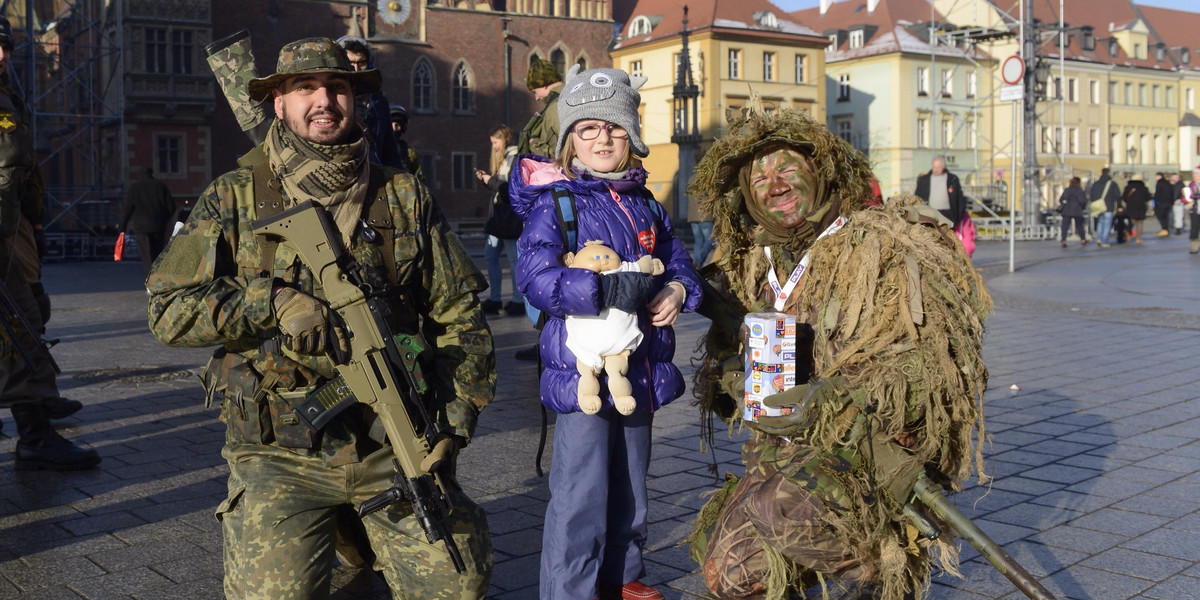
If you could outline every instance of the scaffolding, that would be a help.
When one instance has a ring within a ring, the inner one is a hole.
[[[49,259],[83,259],[99,257],[112,248],[97,241],[110,234],[123,189],[124,118],[122,86],[120,0],[2,0],[0,10],[13,24],[15,44],[10,62],[10,81],[26,100],[32,115],[31,129],[41,171],[46,186],[44,198]]]

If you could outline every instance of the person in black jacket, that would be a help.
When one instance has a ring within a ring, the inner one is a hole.
[[[489,298],[482,302],[483,313],[491,315],[499,314],[502,307],[506,314],[513,316],[526,314],[523,297],[517,286],[516,273],[517,241],[523,229],[522,219],[514,212],[509,199],[508,188],[509,173],[517,153],[517,147],[510,144],[514,133],[506,126],[500,125],[492,129],[489,138],[491,145],[491,173],[481,170],[476,170],[476,176],[488,189],[492,195],[489,211],[489,217],[485,225],[487,237],[484,254],[488,272]],[[502,269],[500,261],[501,254],[507,254],[511,266],[511,300],[502,306]]]
[[[1092,184],[1088,198],[1093,201],[1103,198],[1107,209],[1098,218],[1096,233],[1097,247],[1106,248],[1110,245],[1110,236],[1113,226],[1115,213],[1120,202],[1121,192],[1119,187],[1112,179],[1109,168],[1101,169],[1101,176]]]
[[[1159,172],[1155,176],[1156,181],[1153,199],[1154,199],[1154,213],[1160,224],[1161,228],[1156,237],[1166,237],[1170,235],[1171,223],[1171,213],[1174,202],[1174,189],[1170,181],[1166,179],[1163,173]]]
[[[142,169],[142,178],[130,185],[120,212],[117,231],[132,233],[136,239],[146,275],[148,276],[154,261],[164,248],[176,207],[169,189],[164,183],[153,178],[153,169],[147,166]]]
[[[946,170],[944,159],[940,156],[934,158],[931,164],[931,171],[918,176],[915,194],[957,226],[961,220],[966,209],[965,202],[958,177]]]
[[[1146,217],[1148,206],[1151,196],[1141,174],[1136,173],[1131,176],[1123,195],[1123,199],[1125,215],[1132,223],[1132,237],[1135,244],[1142,244],[1142,236],[1143,222]]]
[[[1067,238],[1071,222],[1075,223],[1076,232],[1081,240],[1081,245],[1086,246],[1088,241],[1084,227],[1084,216],[1089,202],[1081,186],[1081,181],[1079,177],[1073,177],[1070,181],[1069,186],[1064,189],[1059,201],[1062,219],[1061,232],[1061,244],[1063,248],[1067,247]]]

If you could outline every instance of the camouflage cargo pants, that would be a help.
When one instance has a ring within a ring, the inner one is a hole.
[[[822,515],[835,509],[840,490],[830,474],[841,467],[839,457],[822,454],[809,446],[773,444],[776,439],[754,438],[743,446],[743,461],[747,469],[723,507],[705,554],[702,569],[708,588],[720,598],[755,598],[765,594],[768,571],[767,546],[801,568],[799,580],[791,582],[798,590],[812,584],[808,579],[814,572],[837,576],[854,565],[849,550],[822,519]]]
[[[230,466],[229,495],[215,513],[223,528],[225,552],[225,590],[228,600],[321,600],[329,598],[334,553],[335,517],[339,507],[356,506],[387,488],[393,471],[390,446],[373,453],[360,463],[327,468],[319,457],[308,457],[276,447],[245,444],[230,444],[222,451]],[[468,571],[461,575],[456,572],[442,541],[431,545],[404,502],[364,518],[364,526],[377,559],[374,567],[383,573],[395,599],[482,599],[488,589],[493,561],[492,548],[484,512],[464,495],[455,483],[449,524]]]

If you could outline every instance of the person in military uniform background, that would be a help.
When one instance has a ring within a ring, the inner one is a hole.
[[[15,453],[16,469],[76,470],[92,468],[101,461],[95,450],[77,447],[54,430],[49,419],[67,417],[82,408],[81,402],[60,398],[54,366],[48,351],[40,351],[41,336],[50,317],[50,300],[42,285],[40,264],[45,251],[43,189],[29,126],[31,116],[23,100],[10,84],[9,59],[15,42],[8,19],[0,17],[0,280],[15,304],[16,314],[4,315],[18,339],[13,339],[4,328],[0,331],[0,406],[11,408],[19,438]]]
[[[536,100],[543,103],[543,109],[532,116],[522,130],[518,138],[518,154],[534,154],[554,159],[557,153],[558,133],[558,99],[562,85],[562,79],[552,62],[538,58],[529,68],[527,76],[527,87],[534,95]]]
[[[923,468],[940,473],[945,485],[956,488],[969,475],[982,473],[982,454],[971,436],[983,437],[982,395],[988,377],[981,357],[982,320],[991,307],[987,293],[945,218],[913,196],[893,198],[882,206],[863,208],[873,197],[868,159],[805,114],[787,109],[765,114],[758,108],[734,122],[699,163],[689,193],[713,221],[718,250],[702,274],[713,283],[699,312],[712,318],[696,380],[704,412],[751,427],[752,438],[743,445],[744,477],[728,476],[726,486],[703,508],[690,541],[708,586],[718,597],[783,599],[812,585],[836,582],[837,597],[859,597],[859,584],[870,584],[869,597],[897,600],[927,588],[933,556],[952,572],[958,556],[952,542],[918,540],[901,513]],[[795,387],[762,399],[766,407],[791,410],[780,416],[747,415],[745,397],[747,370],[742,325],[745,313],[791,313],[798,323],[795,363],[781,367],[795,373]]]
[[[390,103],[381,89],[371,93],[359,95],[356,104],[356,112],[367,133],[374,161],[398,169],[408,169],[407,158],[398,143],[398,138],[395,134],[390,115]],[[365,39],[359,36],[345,35],[336,40],[346,51],[353,70],[358,71],[377,68],[375,51]]]
[[[205,371],[206,393],[221,400],[220,418],[227,426],[223,453],[229,464],[228,497],[217,510],[225,541],[225,591],[228,598],[281,600],[329,596],[337,515],[390,488],[393,453],[369,406],[354,404],[316,432],[297,420],[290,407],[337,374],[331,351],[346,348],[345,332],[333,322],[322,292],[289,244],[256,239],[250,223],[308,199],[329,210],[346,246],[373,287],[390,289],[389,303],[403,332],[422,334],[431,341],[429,414],[453,433],[434,444],[453,450],[443,474],[453,507],[447,520],[467,569],[459,575],[442,545],[430,545],[407,503],[394,504],[362,519],[379,570],[397,598],[482,598],[488,588],[493,560],[485,514],[463,494],[452,476],[455,452],[471,439],[479,412],[492,398],[496,378],[491,335],[475,295],[485,288],[485,281],[421,183],[411,175],[370,162],[366,139],[354,116],[354,95],[378,90],[380,73],[373,69],[353,71],[342,48],[327,38],[309,38],[284,45],[274,75],[251,80],[248,94],[253,101],[271,98],[276,118],[261,149],[265,159],[218,177],[198,200],[190,218],[168,246],[148,280],[150,329],[159,341],[172,346],[220,346]],[[263,342],[277,329],[282,343]]]
[[[409,122],[409,113],[404,106],[397,104],[392,104],[389,113],[394,136],[400,149],[400,154],[404,160],[405,168],[425,183],[425,180],[421,165],[419,154],[416,149],[412,148],[404,138]]]

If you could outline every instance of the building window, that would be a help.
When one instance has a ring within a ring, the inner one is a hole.
[[[415,111],[433,112],[434,108],[433,98],[434,92],[434,83],[433,70],[427,59],[422,58],[418,61],[413,70],[412,79],[412,104]]]
[[[631,21],[629,28],[629,37],[649,35],[652,28],[649,18],[645,16],[638,16]]]
[[[1100,155],[1100,133],[1098,128],[1089,128],[1089,154],[1094,155]]]
[[[1140,134],[1139,155],[1139,164],[1147,164],[1152,157],[1151,154],[1152,150],[1150,144],[1150,137],[1146,134]]]
[[[561,49],[556,49],[550,53],[550,61],[554,66],[556,72],[561,79],[566,71],[566,66],[567,62],[565,52]]]
[[[1068,129],[1067,141],[1068,145],[1067,152],[1070,154],[1078,154],[1079,146],[1079,142],[1078,129],[1073,127]]]
[[[807,82],[807,61],[805,55],[796,55],[795,60],[795,82],[799,84]]]
[[[1137,101],[1139,106],[1146,106],[1148,101],[1146,90],[1147,86],[1143,82],[1138,85],[1138,94]]]
[[[630,62],[629,72],[631,76],[636,77],[641,77],[643,74],[643,64],[641,60],[635,60]]]
[[[1075,78],[1068,78],[1067,87],[1067,101],[1074,103],[1078,102],[1078,80]]]
[[[978,80],[976,72],[972,71],[967,73],[966,86],[966,94],[968,98],[975,98],[978,94],[978,89],[977,84]]]
[[[1108,47],[1111,57],[1116,58],[1119,53],[1119,45],[1117,39],[1110,39]]]
[[[826,49],[829,52],[833,52],[837,50],[838,44],[838,35],[835,33],[828,36],[830,43]]]
[[[852,123],[852,117],[844,117],[837,120],[836,125],[837,135],[848,143],[853,144]]]
[[[864,43],[864,32],[861,30],[852,30],[849,35],[849,45],[851,49],[863,48]]]
[[[1195,92],[1194,88],[1189,88],[1185,90],[1185,105],[1188,110],[1194,110],[1195,106]]]
[[[1156,84],[1152,86],[1151,103],[1152,106],[1157,107],[1162,105],[1161,90],[1159,85]]]
[[[193,32],[186,30],[173,30],[172,36],[173,74],[194,74],[193,55]]]
[[[763,81],[775,81],[776,77],[775,68],[775,52],[763,52]]]
[[[435,190],[440,189],[440,182],[437,177],[437,156],[435,151],[418,151],[418,157],[421,167],[422,174],[426,182],[429,184],[430,188]]]
[[[1152,148],[1153,154],[1153,164],[1162,164],[1163,151],[1162,140],[1162,134],[1155,134],[1153,137],[1153,144]]]
[[[1046,99],[1052,99],[1059,100],[1063,99],[1063,83],[1062,78],[1057,76],[1052,78],[1052,86],[1048,87]]]
[[[1062,127],[1056,127],[1052,129],[1054,134],[1053,145],[1053,151],[1056,153],[1060,153],[1064,148],[1063,141],[1063,134],[1064,132]]]
[[[1100,88],[1099,81],[1095,79],[1089,80],[1089,102],[1092,104],[1100,104]]]
[[[917,93],[921,96],[928,96],[929,85],[928,68],[924,67],[917,67]]]
[[[730,79],[741,79],[741,53],[740,49],[728,49],[728,71]]]
[[[1039,152],[1043,153],[1047,153],[1051,152],[1052,142],[1051,143],[1052,129],[1044,126],[1039,126],[1040,132],[1040,141]]]
[[[838,78],[838,95],[837,102],[845,102],[850,100],[850,73],[841,73]]]
[[[977,148],[978,142],[978,134],[976,129],[974,123],[967,123],[967,148],[973,150]]]
[[[473,88],[469,68],[465,63],[461,63],[455,68],[451,81],[451,108],[454,113],[470,113],[473,109]]]
[[[1141,44],[1135,43],[1133,46],[1133,57],[1136,59],[1141,59],[1145,57],[1143,53]]]
[[[1109,103],[1114,105],[1119,104],[1119,83],[1111,81],[1109,83]]]
[[[169,69],[168,59],[167,29],[163,28],[145,28],[145,71],[149,73],[167,73]]]
[[[1176,165],[1176,156],[1173,135],[1167,135],[1166,140],[1166,164]]]
[[[1125,82],[1124,87],[1124,105],[1134,105],[1133,84],[1130,82]]]
[[[1174,94],[1175,94],[1173,85],[1167,85],[1165,88],[1165,106],[1169,108],[1174,108],[1175,104],[1174,99]]]
[[[1121,154],[1120,150],[1122,146],[1120,142],[1120,133],[1112,133],[1110,136],[1110,143],[1109,160],[1113,163],[1121,163],[1125,162]]]
[[[183,174],[184,170],[182,155],[182,136],[176,135],[158,135],[155,139],[156,163],[156,174],[166,176],[178,176]]]
[[[954,129],[952,120],[948,119],[943,119],[941,123],[941,138],[942,148],[953,148]]]
[[[942,97],[951,97],[953,90],[953,72],[949,69],[942,69],[941,74],[941,93]]]
[[[917,130],[916,128],[917,147],[922,148],[929,148],[928,135],[928,119],[923,117],[917,118]]]
[[[475,166],[475,153],[459,152],[452,152],[452,191],[457,192],[466,192],[475,191],[476,187]]]

